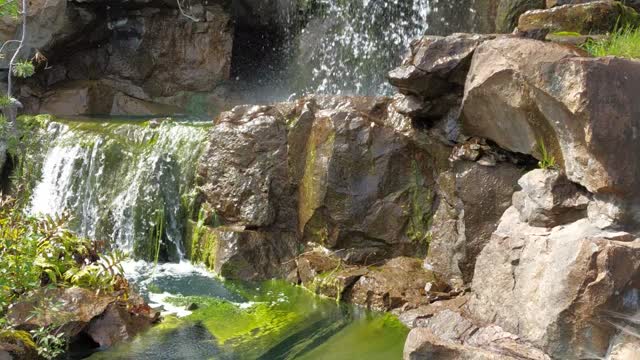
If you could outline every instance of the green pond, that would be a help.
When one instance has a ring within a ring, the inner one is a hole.
[[[390,314],[377,313],[316,296],[305,289],[274,280],[260,283],[226,282],[187,262],[154,266],[145,262],[133,262],[126,265],[128,277],[152,304],[163,306],[166,312],[164,319],[160,324],[128,343],[91,354],[89,359],[258,359],[352,359],[385,360],[402,358],[403,344],[409,330]]]
[[[391,315],[372,312],[316,296],[305,289],[277,281],[253,284],[224,281],[205,270],[186,261],[185,243],[186,223],[197,214],[195,178],[199,158],[206,145],[210,122],[166,121],[155,124],[137,119],[53,119],[42,117],[22,121],[33,134],[25,137],[33,140],[22,160],[22,182],[28,184],[29,210],[33,214],[52,215],[67,212],[73,216],[72,227],[82,236],[105,241],[130,253],[133,259],[125,264],[126,274],[134,286],[151,304],[164,309],[164,321],[128,343],[109,349],[74,349],[71,358],[152,360],[195,359],[362,359],[377,360],[400,359],[408,329]]]

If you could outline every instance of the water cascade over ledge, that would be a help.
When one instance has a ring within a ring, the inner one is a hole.
[[[105,240],[125,250],[133,252],[134,257],[150,260],[158,258],[175,261],[183,258],[182,239],[184,225],[193,196],[193,186],[197,161],[206,143],[207,126],[173,122],[163,122],[156,126],[123,122],[100,122],[96,121],[70,122],[50,122],[43,137],[42,177],[33,190],[29,209],[33,214],[59,215],[67,211],[72,217],[72,225],[81,235],[93,239]]]

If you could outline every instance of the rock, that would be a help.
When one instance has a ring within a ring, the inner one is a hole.
[[[516,208],[512,207],[506,211],[490,241],[477,259],[472,287],[473,295],[468,306],[474,317],[481,321],[491,322],[535,345],[555,358],[572,359],[587,356],[604,356],[615,330],[611,323],[600,319],[598,315],[604,311],[614,311],[622,306],[622,295],[630,281],[636,279],[640,273],[640,241],[622,242],[607,239],[619,236],[601,230],[585,219],[550,229],[530,226],[522,221]]]
[[[59,84],[57,88],[42,95],[37,111],[62,116],[97,115],[162,115],[179,113],[181,109],[174,106],[160,104],[126,95],[118,90],[121,86],[111,81],[72,81]],[[130,87],[127,89],[135,89]]]
[[[639,187],[635,179],[640,178],[640,168],[626,161],[626,154],[633,153],[638,145],[632,133],[625,130],[635,128],[640,117],[640,106],[630,94],[637,92],[640,85],[640,62],[614,58],[583,58],[580,51],[556,44],[524,39],[497,39],[483,44],[476,51],[469,75],[462,107],[463,131],[468,135],[488,138],[507,150],[531,155],[541,158],[538,143],[543,142],[569,180],[583,186],[590,192],[618,197],[626,203],[637,197]]]
[[[518,31],[523,33],[534,32],[544,30],[551,33],[558,32],[576,32],[582,34],[603,34],[614,30],[616,26],[635,26],[640,23],[640,16],[631,8],[627,7],[616,1],[594,1],[581,4],[569,5],[565,5],[542,10],[535,10],[529,11],[520,16],[518,23]]]
[[[64,324],[61,331],[68,336],[72,337],[78,334],[90,323],[92,319],[103,314],[108,306],[117,301],[117,296],[110,294],[96,294],[96,292],[81,288],[74,287],[67,289],[46,289],[21,297],[18,302],[13,305],[7,314],[7,318],[20,330],[31,330],[42,327],[46,327],[52,324]],[[58,304],[57,311],[45,312],[39,312],[36,317],[32,315],[34,309],[50,309],[54,307],[53,300]]]
[[[437,36],[426,36],[411,43],[411,50],[401,66],[391,71],[388,75],[389,82],[404,94],[418,96],[422,101],[436,99],[451,93],[462,95],[465,78],[470,65],[472,56],[478,45],[487,40],[493,38],[493,36],[470,34],[456,34],[445,37]]]
[[[473,277],[476,257],[490,239],[500,217],[511,204],[511,199],[523,170],[517,166],[507,163],[499,163],[494,166],[485,166],[469,161],[456,161],[448,180],[449,186],[440,186],[440,193],[448,192],[439,203],[432,222],[429,253],[425,261],[434,271],[442,275],[445,280],[461,279],[469,283]]]
[[[187,232],[187,239],[192,239],[185,247],[193,262],[202,262],[218,274],[228,279],[255,280],[264,280],[274,278],[283,278],[295,268],[294,258],[297,248],[295,238],[292,234],[262,231],[250,231],[241,226],[205,227],[199,230],[198,238],[194,238],[192,225]]]
[[[632,359],[636,357],[640,354],[640,340],[637,336],[626,334],[628,335],[620,334],[613,339],[611,346],[606,358],[608,360],[621,360]],[[629,331],[633,332],[633,329],[626,329]]]
[[[175,11],[175,3],[170,4],[142,2],[134,6],[118,4],[105,10],[103,5],[92,2],[42,1],[30,2],[29,10],[27,47],[21,57],[31,58],[36,49],[49,59],[38,64],[35,76],[23,82],[28,87],[41,87],[41,91],[30,94],[34,99],[21,98],[27,103],[55,103],[40,109],[30,107],[30,111],[39,112],[65,110],[54,115],[69,115],[88,100],[83,92],[69,92],[68,82],[113,82],[132,86],[116,87],[121,92],[115,100],[113,114],[161,114],[183,112],[195,104],[192,95],[175,98],[181,93],[198,93],[200,97],[214,97],[226,107],[226,100],[215,94],[221,83],[229,79],[234,31],[227,8],[217,3],[204,5],[195,3],[190,7],[201,12],[203,17],[206,9],[207,21],[194,22]],[[5,26],[0,25],[0,35],[8,38],[18,31],[16,22]],[[91,101],[97,104],[111,103],[110,95],[103,100],[99,97]],[[100,108],[98,114],[110,114],[111,109]]]
[[[224,113],[216,120],[216,124],[211,131],[210,140],[199,173],[205,182],[201,187],[207,201],[224,222],[248,227],[267,227],[275,222],[279,205],[285,200],[288,179],[287,156],[287,127],[282,115],[272,108],[246,106],[235,108],[232,112]]]
[[[30,334],[26,331],[6,330],[2,330],[0,333],[0,360],[34,360],[39,359],[36,346]]]
[[[130,304],[120,302],[116,302],[110,304],[105,310],[103,314],[93,319],[84,331],[92,338],[92,340],[103,348],[132,339],[136,335],[141,333],[150,328],[152,323],[158,320],[159,313],[153,310],[147,305],[143,303],[139,304],[131,309],[127,309]]]
[[[422,327],[416,327],[410,332],[405,345],[403,359],[408,360],[447,359],[478,360],[495,360],[524,359],[547,360],[551,359],[548,355],[513,334],[506,332],[499,327],[493,325],[482,327],[474,323],[459,312],[448,310],[444,310],[432,316]]]
[[[524,176],[517,182],[523,190],[514,194],[513,204],[520,214],[520,220],[532,226],[545,227],[552,227],[569,223],[587,217],[587,207],[589,203],[588,194],[567,180],[565,176],[556,170],[549,170],[535,169]]]
[[[438,149],[436,145],[429,146],[413,139],[410,120],[394,110],[389,99],[362,98],[316,97],[269,107],[239,107],[220,116],[211,132],[208,148],[202,158],[199,173],[204,202],[215,212],[224,225],[237,226],[266,234],[281,233],[294,234],[299,244],[314,243],[334,251],[349,264],[367,265],[396,256],[415,255],[426,252],[427,233],[435,194],[433,186],[433,162],[429,148]]]
[[[159,313],[151,309],[141,298],[131,295],[127,301],[121,300],[122,293],[109,294],[75,287],[65,289],[57,288],[37,290],[33,292],[22,296],[9,310],[6,318],[13,323],[16,329],[29,331],[35,329],[54,325],[60,333],[64,333],[66,338],[73,338],[83,332],[88,333],[99,345],[108,346],[128,339],[151,326],[159,318]]]
[[[408,328],[425,327],[425,323],[436,314],[445,310],[450,310],[456,312],[461,312],[463,307],[468,302],[468,296],[464,295],[451,299],[440,301],[436,301],[427,305],[422,305],[416,308],[403,311],[399,309],[392,310],[394,314],[398,315],[399,320],[405,324]]]
[[[443,283],[430,271],[423,269],[421,259],[402,257],[391,259],[379,268],[375,268],[365,275],[360,277],[351,290],[346,296],[346,300],[373,310],[386,311],[400,307],[407,303],[415,306],[429,303],[425,289],[426,284],[431,284],[430,291],[436,291],[443,292],[447,290],[447,285]]]
[[[518,20],[521,15],[529,10],[536,9],[543,9],[545,4],[543,0],[499,0],[496,13],[496,21],[495,19],[496,26],[495,31],[501,33],[511,33],[518,23]]]

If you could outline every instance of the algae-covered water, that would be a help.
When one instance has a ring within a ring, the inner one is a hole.
[[[79,121],[47,119],[39,122],[31,137],[35,140],[22,161],[24,182],[31,185],[23,192],[29,197],[29,211],[35,214],[58,215],[66,212],[72,216],[71,227],[82,235],[125,250],[135,259],[125,264],[125,271],[132,284],[152,305],[163,308],[164,321],[127,344],[91,353],[75,353],[72,358],[151,360],[206,359],[355,359],[384,360],[401,358],[403,343],[408,331],[399,321],[389,315],[374,313],[316,296],[306,290],[278,281],[251,284],[224,281],[202,268],[185,261],[184,241],[186,222],[197,213],[194,203],[197,164],[207,142],[209,122],[199,123],[166,120],[159,123],[127,119],[83,119]]]
[[[127,264],[126,271],[133,284],[156,306],[163,306],[166,314],[162,323],[128,343],[91,355],[88,359],[132,359],[148,360],[181,359],[282,359],[330,360],[350,359],[385,360],[401,358],[403,343],[409,330],[391,315],[371,312],[314,295],[304,289],[278,281],[258,283],[229,283],[217,278],[201,268],[186,262],[154,266],[145,262],[132,262]]]

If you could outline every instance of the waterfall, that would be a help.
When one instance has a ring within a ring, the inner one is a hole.
[[[399,63],[411,40],[425,33],[428,27],[427,19],[430,12],[429,0],[318,0],[314,13],[298,38],[295,78],[303,92],[327,94],[348,94],[373,95],[390,94],[391,90],[386,81],[386,73]]]
[[[143,123],[104,122],[51,122],[46,131],[41,176],[32,192],[29,211],[34,214],[59,215],[66,212],[72,217],[71,226],[82,235],[92,239],[109,241],[113,245],[131,252],[138,258],[153,260],[159,251],[162,259],[177,260],[182,258],[182,240],[184,225],[190,206],[197,163],[206,141],[207,127],[171,122],[164,122],[155,128]]]

